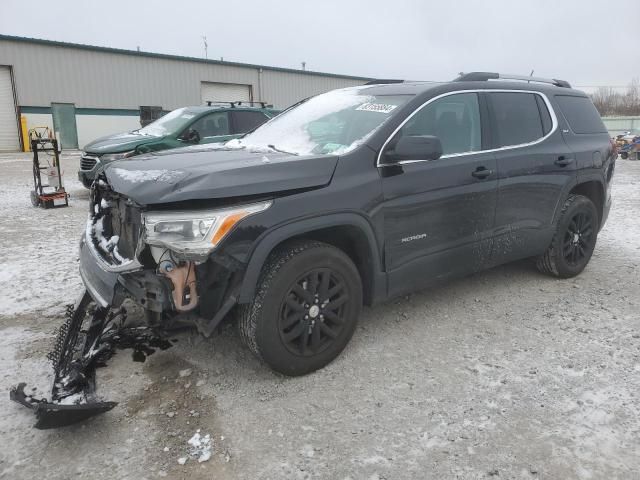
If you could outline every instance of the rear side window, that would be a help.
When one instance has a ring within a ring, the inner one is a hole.
[[[544,136],[543,119],[536,99],[537,95],[530,93],[508,92],[494,92],[489,93],[494,115],[498,146],[502,147],[519,145],[536,141]]]
[[[248,132],[252,130],[266,121],[267,117],[263,113],[259,112],[251,111],[239,111],[237,112],[233,112],[232,114],[234,118],[234,133],[244,133]]]
[[[590,99],[586,97],[558,95],[554,98],[556,98],[561,110],[574,133],[581,134],[607,133],[607,130],[602,121],[598,112]]]

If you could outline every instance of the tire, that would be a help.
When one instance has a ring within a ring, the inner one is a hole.
[[[40,199],[37,193],[37,192],[32,190],[30,193],[30,198],[32,206],[37,207],[40,205]]]
[[[552,242],[544,254],[537,258],[537,267],[541,272],[561,278],[571,278],[581,273],[589,262],[595,247],[599,228],[599,218],[597,210],[593,202],[585,196],[572,194],[566,200],[559,217]]]
[[[315,241],[303,240],[289,243],[277,248],[269,257],[262,270],[258,283],[257,292],[252,302],[240,306],[238,310],[238,326],[242,341],[254,354],[277,372],[291,376],[303,375],[324,367],[339,355],[352,337],[362,308],[362,283],[356,266],[344,252],[330,245]]]
[[[628,154],[627,152],[624,152],[620,153],[620,155],[622,159],[626,159],[628,158]]]

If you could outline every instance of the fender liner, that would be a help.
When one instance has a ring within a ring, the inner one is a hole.
[[[554,212],[552,222],[552,226],[555,226],[563,206],[571,191],[580,185],[590,182],[597,182],[602,189],[603,197],[602,211],[597,212],[602,218],[606,203],[606,184],[601,173],[586,173],[584,174],[580,174],[570,182],[567,183],[558,199]]]
[[[366,237],[372,265],[371,292],[372,303],[386,297],[387,289],[387,281],[386,274],[381,267],[380,250],[372,227],[368,220],[359,213],[337,213],[298,220],[275,228],[264,233],[256,241],[256,246],[251,253],[242,282],[238,299],[238,303],[248,303],[253,300],[258,280],[263,266],[268,256],[277,245],[293,237],[317,230],[334,227],[341,227],[346,226],[358,228]],[[362,279],[364,283],[368,279]]]

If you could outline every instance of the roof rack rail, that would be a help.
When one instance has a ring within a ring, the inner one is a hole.
[[[250,106],[259,105],[263,108],[270,108],[274,106],[272,104],[268,104],[263,101],[215,101],[207,100],[206,103],[207,106],[220,105],[227,105],[234,109],[237,106],[249,105]]]
[[[368,85],[387,84],[404,83],[405,81],[406,80],[394,79],[378,79],[374,80],[370,80],[363,85]]]
[[[538,77],[519,75],[505,74],[490,72],[472,72],[468,73],[463,73],[453,81],[484,81],[501,79],[499,80],[514,80],[549,84],[560,87],[571,88],[571,86],[567,81],[558,79],[550,79]]]

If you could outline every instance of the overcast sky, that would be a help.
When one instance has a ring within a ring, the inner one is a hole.
[[[634,77],[640,77],[640,5],[638,0],[495,0],[489,1],[457,0],[426,1],[412,0],[229,0],[106,0],[0,0],[0,33],[121,48],[200,57],[205,56],[201,36],[207,35],[209,58],[300,69],[301,61],[306,61],[309,70],[382,78],[400,78],[418,80],[444,80],[453,78],[458,72],[479,70],[527,74],[534,68],[535,75],[565,79],[579,86],[625,85]]]

